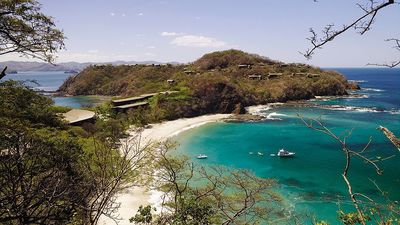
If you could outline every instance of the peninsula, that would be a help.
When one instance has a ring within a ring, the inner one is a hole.
[[[158,64],[140,65],[93,65],[66,80],[58,91],[65,95],[104,95],[113,96],[117,98],[141,96],[151,93],[169,93],[151,96],[148,100],[148,104],[130,104],[134,106],[146,106],[134,111],[142,117],[143,122],[157,122],[186,117],[193,117],[213,113],[244,113],[246,106],[265,104],[273,102],[285,102],[293,100],[303,100],[326,95],[332,96],[349,94],[346,90],[357,88],[356,84],[348,82],[344,76],[334,71],[327,71],[304,64],[287,64],[257,55],[237,50],[229,50],[209,53],[192,63],[176,65],[167,64],[163,65]]]

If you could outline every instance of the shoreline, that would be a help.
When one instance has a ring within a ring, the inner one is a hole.
[[[144,144],[151,142],[161,142],[166,140],[188,130],[210,123],[219,122],[227,122],[235,114],[209,114],[196,117],[188,118],[181,118],[176,120],[163,122],[154,124],[149,124],[149,127],[142,130],[142,139]],[[118,216],[121,220],[118,220],[118,224],[125,225],[129,225],[129,219],[135,215],[140,205],[144,206],[149,205],[158,209],[159,210],[161,199],[161,193],[154,190],[148,190],[144,187],[133,187],[128,189],[117,197],[117,201],[121,204],[117,212]],[[258,115],[260,110],[269,110],[280,107],[284,105],[308,105],[303,102],[303,101],[276,102],[272,103],[250,106],[246,107],[246,114],[254,115]],[[102,217],[99,222],[99,224],[113,224],[115,222],[108,218]],[[131,130],[127,132],[130,136],[135,135],[137,131]],[[275,118],[271,116],[264,118],[268,120],[279,120],[279,118]],[[313,99],[319,100],[325,96],[319,96]],[[337,96],[327,96],[327,98],[338,97]]]
[[[231,116],[233,114],[212,114],[189,118],[183,118],[171,121],[167,121],[155,124],[150,124],[150,128],[145,128],[142,132],[143,143],[164,141],[185,131],[210,123],[219,122]],[[117,197],[117,202],[121,203],[117,213],[120,220],[118,220],[118,224],[123,225],[129,225],[129,219],[135,215],[140,205],[146,206],[150,204],[153,207],[157,207],[160,203],[161,194],[156,191],[149,191],[142,187],[133,187],[128,189]],[[114,224],[116,223],[112,220],[103,216],[99,219],[99,224]],[[135,135],[135,131],[128,131],[130,136]]]

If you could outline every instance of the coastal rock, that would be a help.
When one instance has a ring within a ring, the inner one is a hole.
[[[357,82],[355,81],[349,81],[347,84],[347,89],[354,90],[359,90],[361,89]]]
[[[265,117],[260,115],[246,114],[236,114],[238,115],[233,115],[225,119],[224,118],[224,122],[255,122],[262,121],[266,119]]]

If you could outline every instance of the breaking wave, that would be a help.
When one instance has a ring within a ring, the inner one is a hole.
[[[283,120],[283,119],[279,117],[286,117],[289,115],[277,113],[275,112],[271,112],[273,113],[269,113],[266,117],[267,120]]]
[[[256,115],[265,116],[265,112],[277,107],[278,107],[285,104],[286,103],[281,103],[277,102],[279,103],[271,103],[264,105],[259,105],[246,107],[247,114],[248,113],[254,115]]]
[[[318,107],[320,108],[332,110],[345,111],[364,112],[381,113],[400,114],[400,110],[396,109],[387,110],[374,107],[362,107],[352,106],[334,105],[319,105]]]
[[[315,99],[311,99],[311,101],[315,100],[322,101],[327,101],[337,99],[354,99],[369,98],[369,96],[365,94],[350,94],[352,95],[340,96],[315,96]]]
[[[379,92],[383,92],[385,91],[381,89],[371,88],[362,88],[361,90],[368,91]]]
[[[365,80],[347,80],[350,82],[364,83],[367,83],[369,81]]]

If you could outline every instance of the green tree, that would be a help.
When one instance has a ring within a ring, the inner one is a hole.
[[[26,125],[26,126],[41,127],[51,126],[52,127],[61,127],[64,125],[59,116],[55,113],[56,109],[53,106],[52,100],[36,93],[32,90],[26,87],[22,82],[12,81],[6,81],[4,82],[0,82],[0,117],[9,119],[7,120],[18,121]]]
[[[71,137],[66,131],[62,130],[63,123],[52,109],[52,100],[37,94],[20,83],[11,81],[0,83],[0,196],[0,224],[36,224],[67,223],[81,207],[85,205],[85,192],[87,182],[81,172],[79,163],[83,151],[77,140]]]
[[[0,162],[0,223],[33,224],[65,223],[73,217],[74,213],[80,210],[80,206],[84,205],[85,197],[84,191],[86,182],[80,172],[79,163],[80,156],[83,152],[79,144],[64,131],[47,128],[29,128],[23,123],[13,120],[8,120],[3,117],[0,121],[2,125],[0,131],[0,147],[1,151]]]
[[[0,0],[0,55],[3,55],[11,53],[16,53],[24,56],[36,58],[50,63],[54,62],[54,53],[58,50],[64,48],[64,37],[63,32],[56,28],[53,18],[46,15],[41,12],[41,5],[35,0]]]

